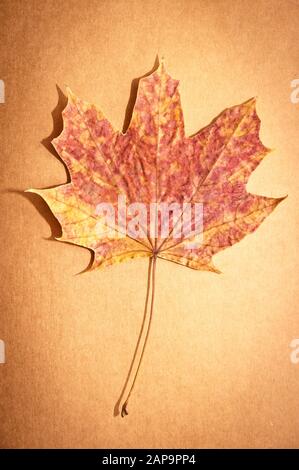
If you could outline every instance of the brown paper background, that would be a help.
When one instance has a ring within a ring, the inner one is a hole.
[[[299,366],[290,362],[290,341],[299,336],[298,288],[299,106],[290,102],[290,80],[299,77],[299,1],[291,1],[178,1],[14,1],[0,1],[1,21],[1,44],[0,78],[6,83],[6,103],[0,106],[1,136],[1,231],[0,235],[1,287],[0,338],[6,342],[7,363],[0,366],[0,447],[299,447]],[[58,227],[45,204],[34,195],[30,200],[19,192],[29,187],[39,188],[64,183],[67,177],[63,164],[40,142],[52,133],[52,138],[60,132],[63,101],[57,94],[56,83],[64,90],[67,83],[78,96],[99,104],[116,126],[122,127],[132,80],[151,70],[157,53],[164,56],[169,73],[179,79],[187,133],[195,133],[225,108],[257,95],[257,109],[262,121],[261,136],[264,144],[275,149],[252,175],[248,187],[252,192],[270,196],[290,195],[256,232],[214,259],[222,275],[198,272],[158,260],[155,315],[145,359],[126,419],[113,417],[113,409],[124,382],[141,323],[146,285],[147,260],[136,260],[99,271],[75,276],[89,264],[90,252],[82,248],[49,240],[52,231],[57,236]],[[51,112],[54,108],[54,132]]]

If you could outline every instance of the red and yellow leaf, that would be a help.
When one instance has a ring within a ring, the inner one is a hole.
[[[274,209],[283,198],[272,198],[249,193],[246,189],[248,178],[269,151],[259,139],[260,121],[256,112],[254,99],[224,110],[211,124],[191,137],[185,135],[183,115],[177,81],[170,77],[162,63],[151,75],[141,79],[131,121],[126,133],[116,130],[96,106],[81,100],[68,89],[68,103],[63,113],[63,130],[60,136],[53,140],[53,145],[68,169],[71,179],[69,183],[51,189],[29,190],[40,195],[46,202],[62,226],[61,240],[91,249],[94,253],[93,269],[137,257],[149,257],[149,270],[145,314],[128,379],[117,405],[121,403],[139,352],[139,357],[132,383],[122,408],[122,416],[127,414],[128,401],[135,384],[147,341],[153,312],[155,285],[155,270],[157,257],[199,270],[218,272],[213,263],[213,255],[238,242],[248,234],[254,232],[262,222]],[[202,208],[199,227],[194,222],[197,207]],[[136,213],[145,207],[143,217],[136,218]],[[148,326],[145,330],[145,319],[149,310]],[[128,230],[127,221],[129,215],[132,230]],[[188,222],[193,230],[184,231]],[[163,212],[164,207],[176,209]],[[168,231],[162,231],[166,221]],[[154,231],[152,221],[154,215]]]
[[[259,136],[260,121],[256,113],[254,99],[225,110],[208,126],[191,137],[186,137],[177,80],[172,79],[162,63],[155,72],[140,80],[137,97],[130,125],[125,134],[115,129],[97,106],[81,100],[68,89],[68,103],[63,113],[64,128],[60,136],[53,140],[53,145],[69,170],[71,182],[53,189],[31,190],[43,197],[62,226],[63,234],[60,240],[76,244],[93,250],[95,254],[93,268],[101,267],[130,258],[156,256],[196,269],[217,271],[212,262],[213,255],[239,241],[246,235],[254,231],[282,199],[270,198],[247,193],[246,186],[249,176],[269,151],[261,142]],[[165,239],[158,234],[153,238],[146,223],[138,237],[123,236],[123,229],[116,225],[115,236],[99,236],[100,218],[96,212],[97,205],[102,202],[112,204],[117,215],[119,195],[125,197],[128,204],[139,202],[148,206],[152,203],[203,203],[203,226],[201,236],[202,242],[195,248],[190,249],[185,236],[173,238],[171,231]]]

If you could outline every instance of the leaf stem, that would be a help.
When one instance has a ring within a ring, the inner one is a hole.
[[[155,252],[150,259],[149,272],[148,285],[146,302],[144,319],[133,359],[127,380],[126,384],[128,383],[133,367],[137,354],[145,324],[145,320],[147,315],[147,310],[150,288],[151,286],[151,301],[149,317],[147,329],[142,348],[138,364],[132,384],[121,410],[121,417],[128,415],[127,406],[136,382],[145,351],[148,340],[149,335],[152,321],[155,293],[155,276],[157,255]]]

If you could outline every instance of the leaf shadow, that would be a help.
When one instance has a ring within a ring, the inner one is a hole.
[[[51,230],[51,235],[48,237],[43,237],[44,240],[49,241],[53,241],[57,242],[62,235],[62,231],[61,226],[59,222],[53,214],[49,208],[47,204],[42,197],[37,194],[14,189],[10,188],[2,192],[16,194],[24,198],[30,202],[35,208],[42,217],[48,224]],[[88,248],[82,247],[86,249],[90,252],[91,256],[90,260],[87,266],[81,271],[75,274],[78,275],[90,271],[94,261],[94,251]],[[69,245],[69,243],[62,241],[59,242]],[[52,187],[44,188],[45,189],[49,189]]]
[[[150,75],[158,68],[159,64],[159,58],[157,54],[153,65],[153,66],[150,71],[132,80],[129,99],[126,107],[125,116],[123,126],[122,133],[125,134],[130,124],[133,112],[134,106],[136,102],[137,95],[139,83],[140,80]]]
[[[67,96],[63,92],[60,87],[56,84],[56,88],[58,96],[58,100],[56,105],[52,112],[53,128],[50,134],[46,137],[41,140],[41,144],[56,158],[63,164],[66,172],[67,182],[70,182],[70,176],[67,167],[56,151],[52,144],[52,140],[60,135],[63,129],[63,122],[62,113],[66,106],[68,101]]]
[[[37,194],[26,192],[12,188],[8,188],[5,192],[16,194],[24,198],[30,202],[48,224],[51,230],[51,235],[48,237],[43,237],[44,240],[51,241],[57,241],[57,238],[61,237],[62,233],[61,225],[51,211],[44,199]],[[62,163],[65,169],[67,184],[71,181],[69,173],[65,164],[52,145],[52,141],[55,137],[59,136],[63,129],[63,123],[62,112],[67,104],[67,98],[66,96],[57,84],[56,87],[58,97],[56,107],[51,111],[52,116],[53,126],[51,133],[47,137],[43,138],[40,142],[50,153]],[[91,257],[87,267],[77,274],[81,274],[89,271],[94,261],[94,252],[90,249]],[[46,187],[42,189],[49,189],[58,185]]]
[[[50,211],[48,206],[44,200],[37,194],[26,192],[22,190],[9,189],[5,192],[16,194],[28,200],[35,208],[43,218],[49,224],[51,231],[51,235],[48,237],[44,237],[45,240],[52,241],[56,241],[55,239],[61,236],[62,233],[60,224],[51,211]]]
[[[58,96],[57,104],[50,114],[52,114],[53,126],[51,133],[47,137],[43,138],[40,142],[49,152],[63,164],[66,172],[67,182],[70,182],[70,177],[66,166],[55,150],[51,142],[56,137],[62,132],[63,126],[62,112],[67,104],[67,98],[58,85],[56,85],[56,88]],[[12,188],[7,190],[8,192],[17,194],[26,199],[36,208],[39,213],[49,225],[51,230],[51,234],[49,237],[45,237],[46,240],[55,241],[55,239],[61,236],[62,232],[61,227],[58,221],[55,217],[45,201],[39,195]],[[57,185],[43,188],[44,189],[49,189]]]
[[[58,221],[53,214],[44,200],[37,194],[26,192],[23,190],[18,190],[14,188],[9,188],[4,192],[14,193],[28,200],[36,208],[39,213],[49,225],[52,232],[50,236],[45,238],[46,240],[55,241],[56,238],[61,236],[61,227]],[[52,112],[53,128],[50,135],[41,140],[41,144],[54,156],[62,163],[63,163],[66,171],[67,179],[69,183],[70,179],[66,166],[57,153],[51,143],[54,137],[57,137],[61,132],[63,128],[62,112],[67,104],[67,98],[59,87],[60,86],[56,85],[58,100],[56,105]],[[49,187],[43,189],[49,189]]]

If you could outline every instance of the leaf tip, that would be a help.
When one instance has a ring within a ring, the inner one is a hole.
[[[68,100],[73,101],[76,97],[76,96],[68,85],[65,85],[66,89],[66,93],[67,93]]]
[[[253,107],[251,108],[255,108],[257,99],[257,97],[255,96],[251,98],[244,103],[246,105],[250,108]]]
[[[264,145],[263,145],[265,153],[265,155],[266,155],[275,151],[276,150],[275,148],[271,148]]]
[[[287,198],[288,197],[288,193],[287,195],[277,198],[276,201],[275,205],[277,205]]]
[[[165,66],[165,59],[163,54],[161,57],[161,59],[157,54],[158,66],[157,71],[162,74],[165,73],[166,69]]]
[[[212,272],[214,272],[216,274],[222,274],[224,273],[213,265],[210,265],[211,271]]]

